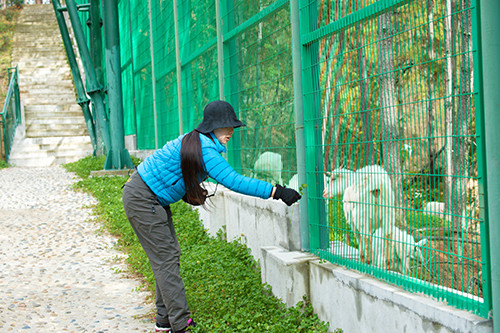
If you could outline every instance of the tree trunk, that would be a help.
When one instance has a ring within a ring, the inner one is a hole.
[[[370,97],[366,64],[366,60],[365,49],[360,40],[360,36],[362,36],[362,30],[359,24],[356,26],[358,65],[358,74],[360,82],[360,93],[361,107],[360,114],[362,119],[363,133],[363,143],[365,155],[365,164],[370,165],[375,164],[376,160],[373,139],[373,128],[369,110],[370,106],[369,99]]]
[[[445,206],[445,210],[452,214],[450,207],[452,200],[451,195],[453,191],[452,189],[453,161],[452,149],[453,117],[453,71],[452,48],[453,39],[452,36],[451,0],[446,0],[445,31],[445,38],[446,76],[445,80],[446,84],[445,97],[445,116],[446,128],[445,133],[446,141],[445,145],[446,169]]]
[[[434,25],[433,0],[427,0],[427,5],[429,26],[428,45],[428,54],[427,81],[427,128],[429,167],[428,173],[432,175],[436,175],[435,163],[431,163],[435,158],[436,151],[434,139],[435,120],[434,113],[434,91],[435,87],[434,82],[434,61],[435,57],[434,50]],[[429,177],[431,190],[437,186],[435,176]],[[429,201],[433,201],[433,198],[425,198]]]
[[[470,143],[471,93],[472,61],[471,57],[472,49],[470,7],[470,0],[460,0],[461,8],[459,32],[461,48],[459,51],[461,53],[460,72],[460,87],[459,106],[454,113],[453,149],[455,162],[453,166],[453,171],[454,179],[452,189],[452,214],[458,218],[453,220],[453,226],[455,234],[460,235],[462,230],[467,228],[467,213],[466,209],[467,205],[467,184],[470,159],[469,155]],[[462,249],[460,242],[461,237],[458,237],[456,245],[457,249]]]
[[[397,118],[398,110],[394,99],[395,93],[394,56],[393,39],[392,12],[388,12],[379,16],[378,21],[378,48],[380,92],[381,104],[380,116],[381,118],[381,131],[382,147],[384,166],[391,178],[393,188],[395,195],[395,202],[397,214],[397,218],[406,230],[405,203],[402,187],[402,180],[399,135]]]

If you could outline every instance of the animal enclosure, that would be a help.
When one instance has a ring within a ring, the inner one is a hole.
[[[196,0],[159,1],[121,0],[119,10],[125,134],[136,136],[138,149],[154,149],[192,129],[201,121],[204,106],[212,100],[223,99],[231,103],[246,126],[236,130],[228,145],[227,160],[242,174],[293,187],[302,192],[307,203],[305,248],[323,259],[369,274],[412,291],[425,293],[459,308],[487,317],[491,308],[488,231],[484,204],[488,199],[484,186],[484,142],[482,124],[480,46],[477,0],[298,0],[230,0],[226,1]],[[83,27],[89,16],[83,10],[80,14]]]

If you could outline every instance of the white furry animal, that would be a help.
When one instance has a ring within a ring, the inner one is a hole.
[[[424,260],[421,248],[427,243],[427,239],[423,239],[416,243],[413,236],[395,226],[391,226],[390,228],[378,228],[373,235],[371,246],[372,264],[381,268],[400,272],[406,275],[410,272],[410,262],[412,258],[418,258],[422,263]]]
[[[281,177],[283,167],[281,155],[277,153],[266,151],[260,155],[254,164],[254,169],[252,174],[252,178],[253,177],[269,182],[273,184],[282,184],[282,175]]]
[[[299,183],[298,174],[294,174],[290,180],[287,186],[288,187],[293,189],[297,191],[299,191],[299,189],[302,184],[299,185]],[[324,185],[326,189],[332,181],[332,179],[328,172],[324,176]]]
[[[287,186],[289,188],[291,188],[297,191],[299,190],[299,183],[298,174],[294,174],[290,180]]]
[[[331,198],[343,194],[345,189],[355,183],[355,172],[351,170],[343,168],[338,168],[333,171],[329,177],[328,181],[325,181],[325,186],[323,194],[323,197],[327,198]]]
[[[345,217],[347,222],[355,233],[358,241],[360,260],[369,264],[372,258],[371,251],[371,241],[372,235],[377,229],[381,228],[387,230],[394,226],[396,218],[394,207],[394,194],[392,188],[390,179],[385,171],[381,166],[373,165],[360,169],[352,176],[354,183],[345,189],[343,197],[343,208]]]

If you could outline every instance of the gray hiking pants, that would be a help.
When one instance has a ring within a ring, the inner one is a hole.
[[[169,206],[163,207],[159,204],[156,196],[144,182],[138,173],[134,172],[124,187],[122,198],[125,212],[143,248],[149,259],[156,282],[156,293],[157,321],[162,324],[170,323],[175,330],[180,330],[185,327],[190,315],[183,282],[179,272],[180,256],[180,249],[172,222],[172,214]]]

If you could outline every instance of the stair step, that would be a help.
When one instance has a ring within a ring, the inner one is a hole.
[[[65,163],[73,162],[92,154],[93,151],[89,136],[74,136],[72,137],[56,137],[34,138],[24,138],[15,142],[9,158],[9,163],[17,166],[30,167],[48,166]]]
[[[85,126],[83,122],[84,119],[82,115],[73,116],[67,115],[52,115],[49,119],[49,117],[34,116],[36,117],[29,116],[31,117],[26,117],[26,122],[28,126],[37,125],[47,125],[52,126],[50,125],[59,126],[65,125],[78,126]]]
[[[77,111],[81,113],[81,107],[77,104],[63,104],[59,105],[26,105],[24,109],[25,114],[36,113],[54,113],[52,112],[60,113],[73,112],[77,112]]]
[[[35,124],[31,125],[26,123],[26,135],[33,138],[58,136],[63,137],[79,136],[88,135],[87,127],[84,124],[80,125],[73,125],[41,124]]]
[[[46,84],[45,87],[35,88],[29,88],[29,90],[20,90],[21,94],[25,97],[46,98],[52,99],[52,96],[62,96],[75,99],[75,93],[73,89],[72,85],[50,85]],[[54,90],[67,90],[57,94],[54,94]]]
[[[23,129],[17,131],[10,156],[9,163],[20,166],[45,166],[75,161],[91,154],[93,150],[81,108],[76,102],[77,98],[69,65],[52,5],[32,5],[24,7],[19,16],[13,39],[12,63],[18,65],[19,71],[19,84],[21,95],[21,101],[24,106],[24,123],[19,126]]]
[[[36,104],[43,105],[54,105],[54,103],[58,103],[59,105],[68,104],[74,104],[76,101],[76,96],[61,96],[54,94],[47,96],[46,95],[37,97],[33,96],[22,96],[21,99],[25,105],[32,105]]]

